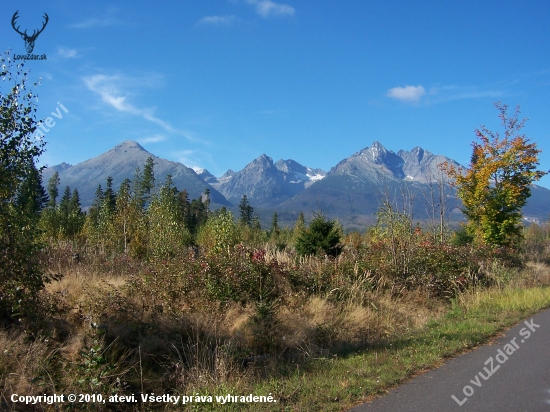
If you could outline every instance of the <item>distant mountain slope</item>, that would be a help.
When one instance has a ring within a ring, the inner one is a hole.
[[[229,170],[218,179],[205,169],[193,170],[179,163],[158,158],[145,150],[136,142],[126,141],[99,156],[73,166],[65,163],[44,170],[44,185],[55,170],[59,172],[61,179],[60,192],[66,185],[79,188],[84,206],[91,205],[98,183],[104,187],[107,176],[112,176],[115,190],[125,178],[133,179],[136,167],[142,168],[149,155],[156,161],[155,174],[158,183],[162,183],[167,174],[171,174],[176,187],[180,190],[186,189],[192,198],[197,198],[206,188],[210,188],[213,207],[233,205],[233,211],[238,212],[238,204],[243,195],[247,195],[252,206],[268,221],[276,210],[282,220],[286,215],[286,222],[292,222],[301,210],[307,215],[318,209],[332,217],[337,217],[348,227],[363,228],[374,220],[382,199],[388,197],[401,209],[404,198],[412,199],[414,219],[423,220],[428,219],[430,212],[429,200],[432,191],[437,190],[437,181],[445,182],[445,197],[451,220],[463,220],[460,205],[446,175],[440,172],[437,165],[444,162],[460,167],[457,162],[443,155],[436,155],[417,146],[410,151],[400,150],[396,153],[385,148],[380,142],[376,142],[336,164],[328,173],[304,166],[293,160],[280,160],[274,163],[272,158],[264,154],[251,162],[239,172]],[[548,220],[550,213],[550,190],[533,184],[532,195],[523,211],[526,222]]]
[[[137,168],[142,169],[148,157],[152,157],[155,162],[154,172],[157,183],[163,183],[167,175],[170,174],[175,185],[180,190],[186,189],[191,199],[198,198],[206,188],[210,189],[211,202],[220,205],[230,205],[224,196],[198,176],[193,170],[180,163],[166,160],[151,154],[136,142],[132,141],[125,141],[112,149],[98,156],[73,166],[65,167],[60,165],[45,169],[43,173],[43,180],[45,185],[54,172],[58,171],[60,178],[60,193],[66,185],[79,190],[82,205],[86,207],[92,204],[95,192],[100,183],[104,189],[107,176],[113,177],[113,185],[116,190],[125,178],[133,179]]]
[[[461,202],[456,197],[455,190],[449,186],[449,178],[439,170],[438,165],[445,162],[458,168],[460,164],[445,156],[433,154],[419,147],[413,148],[410,152],[402,150],[396,153],[387,150],[380,142],[374,142],[371,146],[363,149],[340,162],[332,168],[324,179],[313,184],[305,190],[281,205],[281,209],[289,212],[299,210],[306,212],[320,210],[333,217],[337,217],[349,226],[357,219],[361,221],[373,220],[382,200],[387,198],[399,208],[403,207],[405,199],[413,200],[412,204],[413,218],[421,220],[429,219],[432,208],[429,203],[433,193],[437,196],[437,182],[443,182],[447,210],[452,221],[465,219],[460,210]],[[548,219],[550,212],[550,190],[533,184],[531,197],[523,210],[526,221],[536,221]]]
[[[457,168],[461,166],[457,162],[443,155],[435,155],[428,151],[416,146],[410,152],[402,150],[398,151],[397,156],[404,160],[402,168],[405,179],[424,183],[428,183],[431,181],[442,181],[449,182],[449,178],[437,166],[445,162]]]
[[[304,166],[293,160],[279,160],[275,165],[272,158],[264,154],[254,160],[238,173],[230,170],[211,185],[215,187],[230,201],[238,204],[243,195],[247,195],[252,205],[260,207],[274,207],[291,198],[302,191],[312,183],[323,178],[327,174],[319,169],[314,169]]]
[[[340,174],[366,178],[373,182],[381,182],[391,179],[413,181],[423,183],[440,180],[448,181],[447,177],[438,169],[437,165],[446,162],[457,167],[461,166],[456,161],[441,155],[435,155],[417,146],[411,152],[400,150],[397,154],[388,150],[379,142],[375,141],[371,146],[364,149],[339,162],[336,166],[329,171],[328,175],[336,175]]]

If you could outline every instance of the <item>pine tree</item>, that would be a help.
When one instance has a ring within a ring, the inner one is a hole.
[[[252,206],[250,204],[246,195],[243,195],[239,205],[240,212],[239,223],[245,226],[252,226],[252,222],[254,214],[254,210]]]
[[[116,196],[112,186],[113,177],[109,176],[108,175],[107,180],[106,189],[104,193],[104,199],[105,205],[111,214],[115,212],[116,204]]]
[[[73,239],[81,233],[84,223],[85,215],[81,208],[80,198],[78,190],[75,188],[72,193],[69,203],[67,224],[67,228],[66,233],[69,238]]]
[[[337,221],[328,219],[321,213],[316,212],[308,228],[304,231],[299,236],[296,242],[296,251],[301,255],[313,255],[321,253],[332,256],[336,256],[340,254],[342,250],[341,241],[342,232],[340,226]]]
[[[279,236],[280,232],[280,229],[278,225],[278,217],[276,212],[274,212],[271,223],[270,232],[269,231],[270,237],[271,238],[275,238],[275,239]]]
[[[47,193],[48,191],[49,200],[47,204],[48,208],[55,208],[57,203],[58,191],[58,185],[60,184],[60,180],[58,172],[56,171],[50,178],[48,182]]]
[[[70,209],[71,190],[69,186],[66,186],[64,190],[63,194],[58,206],[58,216],[63,231],[65,231],[68,224],[68,220]]]
[[[206,210],[207,216],[210,211],[210,209],[209,211],[211,199],[210,201],[210,189],[206,188],[203,194],[202,200],[204,204]]]
[[[55,172],[48,181],[47,189],[48,195],[48,200],[45,207],[40,216],[39,223],[42,233],[42,238],[49,240],[57,240],[61,233],[61,229],[62,225],[60,220],[57,202],[58,192],[58,186],[60,181],[58,172]]]
[[[294,242],[295,244],[297,240],[306,229],[305,218],[303,212],[300,212],[300,213],[294,226],[292,230],[292,238]]]
[[[155,186],[154,165],[155,165],[154,161],[152,157],[148,157],[144,166],[142,175],[135,182],[139,184],[139,186],[136,191],[137,196],[141,203],[141,207],[144,208],[150,203],[151,197],[154,192]]]
[[[16,207],[24,213],[27,214],[37,222],[41,212],[48,202],[49,198],[42,184],[42,176],[39,170],[35,167],[29,171],[29,175],[25,177],[18,192],[16,202]]]

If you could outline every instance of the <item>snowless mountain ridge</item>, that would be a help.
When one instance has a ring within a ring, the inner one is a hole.
[[[197,198],[208,188],[213,207],[238,205],[243,195],[247,196],[252,205],[266,210],[284,211],[290,216],[301,211],[321,210],[336,217],[352,221],[359,215],[371,220],[379,202],[379,193],[389,188],[396,193],[406,186],[413,192],[429,191],[431,182],[440,181],[448,184],[448,178],[438,167],[443,161],[460,168],[456,161],[441,155],[436,155],[417,146],[410,151],[400,150],[396,153],[387,149],[377,141],[336,164],[329,172],[303,165],[291,159],[274,162],[272,158],[264,154],[251,162],[241,170],[236,172],[230,169],[223,176],[215,177],[206,169],[190,168],[180,163],[160,158],[149,152],[136,142],[126,141],[102,154],[73,166],[65,163],[45,169],[43,173],[44,186],[56,170],[60,177],[60,191],[67,185],[80,191],[82,207],[90,206],[99,183],[104,188],[108,176],[113,177],[113,189],[117,190],[124,179],[133,179],[137,168],[142,169],[148,157],[152,157],[155,163],[155,175],[157,183],[161,185],[169,174],[178,190],[186,190],[191,200]],[[527,216],[543,219],[549,215],[550,190],[533,185],[532,196],[523,212]],[[450,186],[446,185],[450,198],[454,197]],[[414,216],[420,216],[426,212],[419,209]]]

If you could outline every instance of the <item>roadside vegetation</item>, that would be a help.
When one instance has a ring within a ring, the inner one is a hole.
[[[77,188],[64,188],[60,197],[58,175],[54,175],[43,187],[35,163],[44,146],[31,138],[35,128],[33,94],[25,89],[26,74],[3,58],[1,75],[14,85],[7,95],[1,94],[0,186],[2,198],[0,205],[0,410],[56,410],[52,404],[26,408],[11,402],[11,395],[70,394],[135,395],[144,394],[192,396],[272,396],[277,403],[227,403],[226,410],[342,410],[458,353],[473,347],[514,322],[550,305],[550,224],[521,225],[519,210],[529,193],[529,184],[543,175],[535,170],[538,150],[517,134],[518,120],[505,130],[509,143],[487,138],[483,145],[494,145],[498,150],[475,149],[471,167],[465,174],[450,170],[466,208],[475,201],[468,224],[459,231],[450,230],[444,218],[444,196],[433,196],[434,221],[416,223],[406,208],[399,208],[386,198],[381,203],[375,226],[346,234],[338,221],[318,213],[307,223],[302,214],[293,227],[279,227],[275,213],[269,228],[262,228],[256,212],[244,195],[236,217],[227,209],[211,210],[208,190],[198,199],[189,200],[186,191],[174,187],[171,180],[156,182],[152,158],[116,191],[110,178],[97,188],[95,203],[86,213],[82,211]],[[80,403],[57,405],[58,409],[142,411],[181,409],[181,405],[138,403],[111,404]],[[217,409],[219,404],[193,403],[195,410]],[[506,106],[498,106],[506,126]],[[487,166],[476,174],[469,171]]]

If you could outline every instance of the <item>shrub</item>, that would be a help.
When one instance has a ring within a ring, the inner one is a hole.
[[[296,250],[300,256],[323,254],[331,256],[337,256],[341,253],[342,249],[341,241],[342,233],[341,227],[337,221],[328,219],[323,214],[315,213],[314,217],[307,229],[300,234],[296,242]]]

